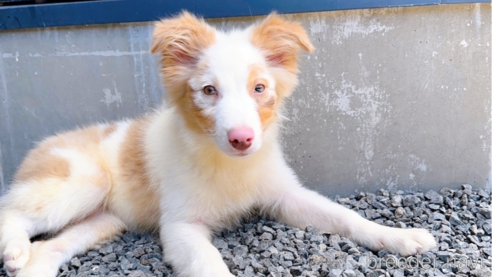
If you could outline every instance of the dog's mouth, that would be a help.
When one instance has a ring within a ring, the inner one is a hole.
[[[252,155],[257,152],[257,149],[254,147],[243,150],[233,149],[232,150],[232,147],[225,153],[229,156],[233,158],[246,158]]]
[[[251,154],[253,153],[251,151],[243,150],[245,151],[232,150],[234,151],[229,151],[227,154],[232,157],[239,158],[245,157],[250,155]]]

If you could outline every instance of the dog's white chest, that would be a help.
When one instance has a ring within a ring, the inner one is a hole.
[[[200,172],[194,171],[192,173],[175,176],[162,185],[163,200],[161,204],[161,208],[165,217],[173,218],[177,220],[197,221],[213,226],[228,225],[232,224],[255,205],[257,200],[257,191],[258,181],[254,172],[248,172],[248,174],[242,174],[232,169],[225,169],[217,172]]]

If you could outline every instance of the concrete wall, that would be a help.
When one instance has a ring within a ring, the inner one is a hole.
[[[467,4],[301,14],[287,16],[302,22],[308,31],[317,50],[302,61],[301,84],[287,106],[289,119],[283,141],[289,161],[305,184],[326,194],[347,195],[357,190],[373,191],[379,188],[438,189],[444,186],[456,187],[463,183],[491,188],[491,4]],[[148,53],[152,23],[22,30],[0,32],[0,182],[2,192],[7,188],[15,170],[28,149],[38,140],[55,132],[94,122],[136,116],[157,106],[164,92],[160,85],[157,59]],[[255,18],[209,19],[214,26],[225,29],[249,25]]]

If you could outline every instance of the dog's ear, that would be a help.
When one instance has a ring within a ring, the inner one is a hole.
[[[184,69],[193,67],[198,61],[200,54],[215,41],[215,30],[202,20],[187,12],[183,11],[177,18],[165,19],[156,23],[152,42],[151,53],[161,53],[163,70],[165,80],[172,80],[173,77],[178,77],[179,73]]]
[[[297,68],[296,64],[297,60],[297,54],[298,50],[302,49],[308,52],[312,52],[314,48],[310,41],[308,36],[302,26],[297,22],[290,22],[283,19],[275,13],[271,13],[263,22],[252,28],[251,42],[257,47],[264,51],[268,62],[273,66],[279,66],[290,68],[295,71]]]

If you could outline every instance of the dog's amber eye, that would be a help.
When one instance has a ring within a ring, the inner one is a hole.
[[[215,88],[215,87],[208,85],[210,86],[206,86],[203,88],[203,92],[207,95],[216,95],[217,93],[216,89]]]
[[[264,91],[265,90],[265,86],[261,84],[257,84],[259,85],[256,85],[255,90],[256,93],[260,93]]]

